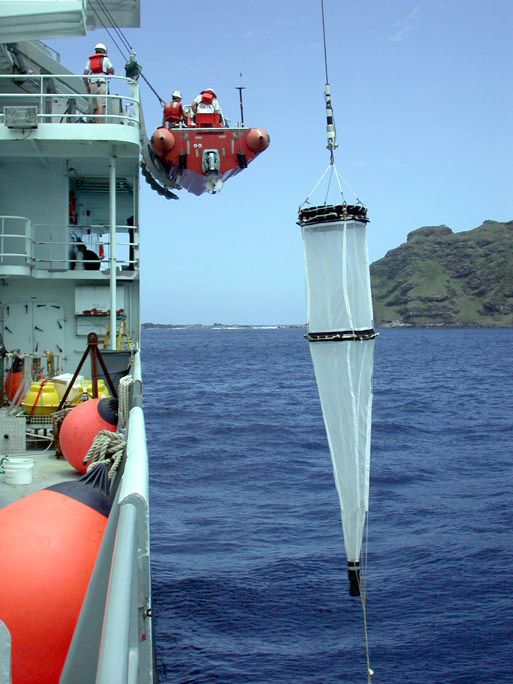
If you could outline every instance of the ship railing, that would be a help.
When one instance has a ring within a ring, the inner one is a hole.
[[[149,528],[148,458],[142,400],[142,386],[139,354],[135,355],[133,375],[134,381],[128,431],[126,463],[119,493],[119,516],[109,581],[109,586],[104,615],[96,680],[96,684],[124,684],[128,682],[151,682],[152,649]]]
[[[133,381],[128,423],[126,457],[123,474],[91,579],[60,680],[60,684],[83,684],[94,681],[98,684],[152,684],[154,677],[152,662],[153,649],[149,526],[148,458],[142,402],[142,388],[140,354],[136,351],[131,371]]]
[[[28,275],[34,270],[58,272],[81,271],[98,271],[101,276],[107,274],[111,265],[111,246],[109,226],[102,224],[79,224],[73,225],[33,224],[28,217],[16,216],[0,216],[0,268],[4,274],[16,271]],[[115,241],[113,247],[116,270],[137,272],[139,268],[139,234],[136,226],[117,225]]]
[[[83,75],[63,74],[42,75],[38,74],[17,74],[15,75],[0,75],[0,122],[15,128],[32,128],[40,124],[55,123],[64,124],[93,123],[112,123],[139,127],[139,88],[137,82],[128,78],[117,76],[107,76],[108,86],[108,93],[104,95],[89,94],[86,89]],[[105,105],[105,112],[99,117],[94,112],[96,102]]]
[[[32,234],[31,223],[29,219],[25,217],[15,216],[0,216],[0,265],[21,266],[30,268],[31,262],[31,254]]]

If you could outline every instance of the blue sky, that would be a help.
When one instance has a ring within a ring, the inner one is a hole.
[[[306,321],[303,252],[296,212],[328,165],[323,92],[325,79],[320,0],[262,0],[256,4],[237,1],[180,3],[163,0],[142,1],[140,29],[124,30],[147,79],[165,100],[178,87],[187,103],[203,88],[214,87],[226,117],[239,120],[238,90],[239,73],[243,72],[245,124],[268,130],[272,145],[243,173],[228,181],[219,195],[197,197],[182,191],[179,201],[165,201],[141,181],[142,320],[164,323],[296,324]],[[325,0],[328,65],[339,147],[334,158],[339,172],[369,210],[368,242],[371,263],[406,240],[407,233],[421,226],[446,224],[455,231],[470,230],[486,220],[513,220],[512,52],[513,6],[510,0]],[[64,64],[80,73],[93,45],[100,40],[106,43],[117,74],[123,74],[124,60],[105,31],[99,29],[80,39],[48,42],[61,53]],[[140,83],[148,135],[161,121],[161,106],[144,82]],[[311,197],[311,204],[324,203],[325,184]],[[332,189],[328,201],[339,202],[340,194]],[[354,195],[344,186],[345,200],[354,201]]]

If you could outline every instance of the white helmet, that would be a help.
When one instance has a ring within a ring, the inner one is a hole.
[[[182,95],[180,91],[179,90],[175,90],[174,92],[173,90],[172,97],[174,98],[176,97],[182,99]]]
[[[99,51],[100,50],[106,52],[107,52],[106,46],[102,43],[98,43],[95,47],[95,51]]]

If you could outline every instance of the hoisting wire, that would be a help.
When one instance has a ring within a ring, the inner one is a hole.
[[[323,205],[326,206],[328,194],[331,187],[332,176],[334,172],[343,203],[345,202],[341,181],[343,181],[355,198],[357,204],[363,206],[363,204],[349,184],[339,173],[335,165],[334,156],[334,152],[338,145],[336,141],[336,131],[331,100],[331,93],[328,74],[328,64],[325,23],[324,0],[321,0],[321,9],[325,74],[326,79],[325,90],[326,118],[327,124],[326,128],[327,136],[327,148],[330,154],[330,160],[328,168],[324,171],[317,183],[299,208],[301,210],[305,205],[309,203],[310,197],[322,181],[328,170],[331,170],[328,182],[328,187]]]
[[[120,53],[124,60],[129,61],[135,59],[135,52],[127,39],[121,30],[117,25],[114,19],[105,5],[104,5],[103,0],[96,0],[98,5],[103,11],[108,18],[112,26],[123,43],[125,48],[131,53],[128,58],[118,44],[104,21],[92,3],[91,7],[98,20],[102,25],[111,40]],[[162,106],[165,102],[153,87],[147,78],[140,71],[139,74],[157,98]]]
[[[165,102],[160,96],[147,79],[141,71],[140,75],[143,79],[152,92],[153,92],[159,101],[162,106],[166,103]]]
[[[321,0],[322,27],[323,31],[323,37],[324,55],[325,67],[326,83],[329,83],[328,73],[327,52],[326,44],[325,25],[324,4],[324,0]]]
[[[103,0],[96,0],[96,4],[100,7],[107,17],[112,26],[121,40],[124,44],[126,48],[130,53],[133,49],[128,40],[121,30],[117,25],[112,15],[109,10],[106,6]],[[99,16],[94,7],[94,3],[90,3],[92,8],[98,18],[102,23],[106,29],[108,31],[105,25]]]
[[[105,30],[109,36],[110,39],[118,50],[122,56],[125,60],[127,59],[126,54],[124,54],[118,43],[116,41],[103,19],[98,12],[94,5],[91,5],[91,7],[98,20],[102,25]],[[120,29],[116,26],[117,32],[122,35]],[[110,19],[111,23],[114,23],[112,19]]]
[[[341,183],[341,179],[345,183],[356,199],[357,203],[362,204],[361,202],[347,182],[338,172],[335,165],[334,158],[334,151],[338,146],[336,140],[336,131],[331,100],[331,92],[328,74],[328,60],[327,56],[325,22],[324,5],[324,0],[321,0],[321,7],[323,39],[325,70],[326,83],[325,84],[325,92],[327,145],[330,155],[330,164],[310,194],[305,201],[302,206],[308,203],[310,197],[322,180],[330,168],[331,170],[324,202],[324,206],[326,206],[328,194],[330,189],[332,177],[334,172],[341,195],[344,201],[344,196]],[[367,683],[371,684],[371,678],[374,673],[370,666],[370,659],[368,635],[366,605],[366,593],[367,551],[365,549],[364,563],[364,570],[361,586],[359,576],[357,575],[362,608],[364,632],[367,670]],[[366,533],[368,536],[368,513],[366,519]],[[367,550],[367,538],[364,546]]]
[[[326,82],[325,85],[325,98],[327,127],[327,148],[330,153],[330,164],[334,165],[334,151],[338,146],[336,142],[336,132],[331,101],[331,93],[328,76],[328,64],[326,42],[324,6],[324,0],[321,0],[322,27],[323,33],[324,58]]]

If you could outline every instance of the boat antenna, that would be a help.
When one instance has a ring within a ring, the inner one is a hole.
[[[321,0],[322,25],[325,69],[325,75],[326,79],[325,88],[325,94],[326,116],[327,126],[326,130],[327,134],[327,148],[330,153],[330,165],[334,165],[334,151],[338,146],[336,142],[336,130],[334,122],[332,105],[331,102],[331,92],[328,75],[328,64],[326,42],[326,40],[324,6],[324,0]]]
[[[241,114],[241,122],[242,128],[244,125],[244,118],[243,105],[243,101],[242,92],[245,88],[242,84],[242,73],[240,73],[240,86],[234,88],[239,91],[240,110]]]

